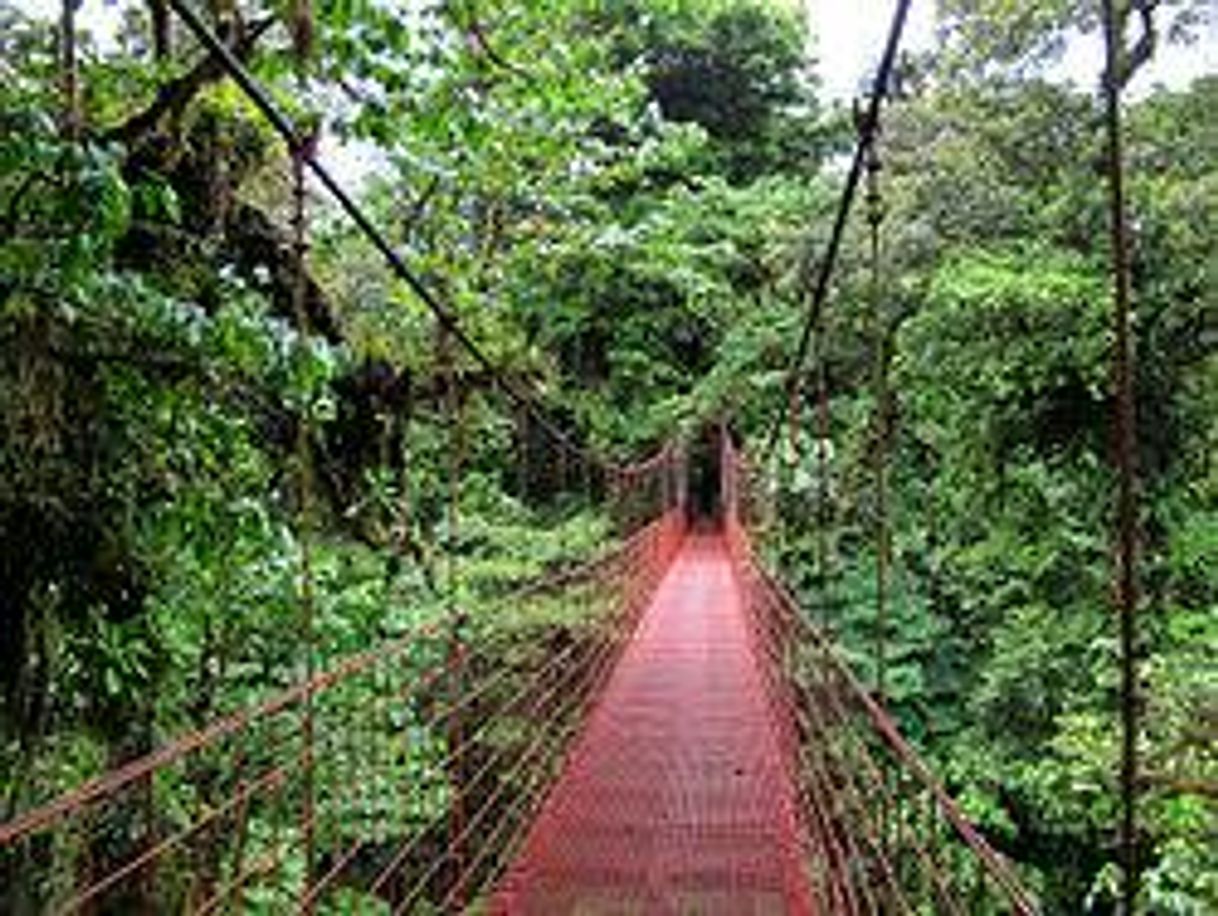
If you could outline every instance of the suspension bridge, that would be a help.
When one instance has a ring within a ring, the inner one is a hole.
[[[182,0],[170,0],[173,10],[283,136],[294,164],[296,253],[304,263],[304,179],[311,172],[471,361],[493,375],[499,396],[529,414],[561,455],[578,465],[587,496],[617,522],[614,533],[588,561],[547,573],[494,600],[504,608],[554,600],[581,611],[572,626],[512,642],[453,602],[443,618],[425,619],[365,651],[334,660],[291,685],[31,806],[0,826],[0,851],[7,874],[26,874],[21,891],[0,891],[0,910],[16,913],[295,912],[313,913],[694,914],[1036,913],[1037,903],[1002,854],[981,834],[885,708],[883,690],[865,686],[814,618],[757,558],[751,531],[762,513],[746,459],[725,424],[715,430],[710,501],[690,497],[695,458],[677,441],[637,464],[606,463],[551,420],[533,393],[501,375],[450,310],[420,281],[232,52]],[[856,187],[879,170],[872,157],[880,110],[909,3],[898,6],[789,381],[802,371]],[[464,395],[454,369],[447,390],[455,429]]]
[[[698,518],[690,506],[684,453],[672,446],[641,465],[620,469],[608,491],[650,507],[635,529],[589,564],[531,583],[504,601],[560,592],[589,610],[583,637],[517,660],[490,639],[455,639],[447,626],[425,626],[365,653],[347,658],[256,707],[222,718],[0,826],[0,847],[31,865],[60,857],[74,868],[48,871],[38,904],[49,912],[142,912],[173,902],[183,912],[245,911],[268,899],[306,912],[675,913],[1033,913],[1036,906],[1009,866],[976,830],[831,645],[754,558],[743,518],[741,458],[723,437],[718,519]],[[172,786],[196,780],[201,769],[211,774],[209,792],[189,816],[157,811],[157,799]],[[428,732],[444,734],[443,750],[415,780],[441,783],[412,789],[400,763]],[[402,738],[386,746],[375,740],[397,724]]]

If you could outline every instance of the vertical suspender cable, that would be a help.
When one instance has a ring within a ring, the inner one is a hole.
[[[1106,166],[1109,194],[1115,343],[1112,364],[1115,411],[1114,423],[1117,476],[1115,595],[1119,620],[1121,740],[1120,785],[1121,792],[1120,855],[1123,873],[1122,894],[1123,913],[1132,914],[1137,901],[1140,879],[1136,832],[1138,781],[1137,735],[1138,726],[1137,645],[1136,618],[1138,598],[1137,565],[1137,527],[1136,414],[1133,371],[1129,240],[1125,197],[1121,107],[1122,33],[1114,0],[1102,0],[1106,54],[1106,67],[1103,82],[1106,113]]]
[[[875,616],[874,649],[876,702],[885,703],[889,626],[889,584],[891,560],[891,540],[888,485],[889,415],[887,323],[883,314],[880,256],[880,229],[884,214],[879,184],[880,163],[876,143],[877,125],[873,130],[866,158],[867,184],[866,196],[868,235],[869,278],[868,293],[874,334],[873,386],[875,437],[873,458],[874,464]],[[879,800],[880,812],[879,820],[881,849],[889,856],[894,812],[889,800],[892,793],[890,785]]]
[[[62,91],[62,127],[64,139],[72,144],[79,139],[81,126],[78,62],[76,35],[76,12],[80,0],[63,0],[61,10],[60,35],[60,60]]]
[[[800,372],[808,354],[814,329],[818,326],[830,289],[831,280],[857,188],[861,179],[867,152],[879,127],[882,101],[892,78],[901,38],[913,0],[897,0],[883,54],[876,72],[867,108],[860,116],[860,131],[836,214],[828,245],[819,267],[795,353],[787,369],[784,387],[792,384],[796,375]],[[781,406],[773,415],[762,453],[768,457],[778,442],[781,426],[782,412]]]
[[[297,531],[299,574],[299,608],[301,632],[304,644],[305,692],[302,704],[301,743],[302,792],[300,822],[305,860],[304,882],[306,889],[316,870],[316,835],[315,736],[313,684],[316,670],[315,601],[312,570],[313,472],[310,447],[312,402],[310,393],[305,392],[306,400],[300,405],[295,445],[297,466]],[[306,181],[304,167],[308,141],[299,138],[290,148],[292,171],[292,247],[293,269],[292,303],[298,336],[297,346],[303,351],[309,347],[310,324],[306,306],[307,282],[306,267],[307,243]],[[311,903],[306,905],[307,912],[313,908]]]
[[[818,322],[814,338],[814,359],[816,367],[817,409],[817,534],[816,577],[820,594],[820,605],[819,621],[821,628],[825,629],[828,623],[829,601],[829,544],[828,527],[829,521],[828,446],[830,426],[827,372],[825,365],[826,356],[823,326]]]
[[[797,491],[797,477],[801,459],[800,446],[800,426],[803,391],[803,374],[796,374],[788,388],[787,427],[787,436],[790,453],[783,463],[785,473],[787,493],[794,499]],[[787,526],[782,523],[780,502],[776,500],[776,523],[781,537],[785,540]]]
[[[882,314],[880,263],[880,228],[883,218],[883,208],[879,188],[880,163],[874,141],[868,148],[867,165],[867,220],[869,227],[869,297],[875,332],[873,378],[873,391],[875,416],[874,485],[875,512],[874,527],[876,558],[875,571],[876,611],[874,648],[877,698],[881,702],[885,700],[888,624],[888,595],[891,552],[891,536],[888,513],[889,396],[887,374],[888,353],[887,326]]]
[[[449,668],[449,690],[448,755],[450,760],[449,859],[452,863],[454,884],[449,893],[459,913],[465,908],[465,877],[464,845],[465,825],[463,724],[461,711],[464,675],[463,665],[465,616],[458,593],[457,553],[459,530],[460,477],[465,443],[463,424],[464,414],[452,343],[452,336],[445,325],[438,323],[439,345],[445,376],[445,412],[451,436],[447,472],[448,495],[447,506],[448,547],[446,561],[447,611],[450,623]]]

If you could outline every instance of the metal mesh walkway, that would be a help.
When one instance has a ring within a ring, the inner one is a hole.
[[[796,796],[766,692],[761,658],[745,615],[741,593],[724,540],[715,535],[690,535],[654,596],[560,776],[493,901],[491,912],[539,914],[802,914],[813,912],[805,874]]]

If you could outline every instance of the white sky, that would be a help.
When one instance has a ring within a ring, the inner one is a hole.
[[[817,70],[824,90],[832,99],[847,100],[861,92],[878,62],[887,34],[895,4],[890,0],[802,0],[812,31],[812,51],[817,59]],[[912,4],[903,39],[903,47],[921,49],[929,47],[933,39],[933,18],[934,0],[925,0]]]
[[[812,46],[825,92],[833,99],[846,100],[859,93],[880,55],[896,0],[789,0],[804,7],[812,26]],[[1196,43],[1187,46],[1175,45],[1160,47],[1152,64],[1139,74],[1131,89],[1135,95],[1147,92],[1158,83],[1177,88],[1203,73],[1218,73],[1218,0],[1210,0],[1209,21]],[[1098,33],[1074,38],[1053,75],[1087,89],[1097,83],[1102,61],[1101,38]],[[914,0],[902,45],[920,51],[933,45],[935,0]],[[78,16],[82,24],[100,36],[113,31],[118,19],[116,0],[83,0]],[[59,16],[60,0],[15,0],[15,4],[26,11],[51,18]]]
[[[825,95],[844,102],[864,89],[881,53],[896,0],[786,0],[805,8],[812,29],[811,46]],[[1179,88],[1203,73],[1218,73],[1218,0],[1210,0],[1209,21],[1194,45],[1161,46],[1151,64],[1139,73],[1130,90],[1134,96],[1145,95],[1157,84]],[[1075,83],[1081,90],[1097,86],[1103,58],[1101,35],[1076,36],[1050,76]],[[933,45],[935,0],[913,0],[902,47],[923,51]],[[118,25],[118,10],[125,0],[82,0],[78,20],[104,43]],[[340,171],[361,177],[374,170],[373,159],[356,145],[342,145],[328,137],[323,140],[323,153]],[[62,0],[13,0],[17,6],[31,13],[52,19],[58,17]],[[1021,0],[1032,4],[1039,0]]]
[[[896,0],[802,0],[812,28],[813,50],[818,59],[818,72],[826,92],[832,99],[847,100],[858,93],[879,61]],[[1162,45],[1151,64],[1139,74],[1130,88],[1135,95],[1146,93],[1159,82],[1172,88],[1184,85],[1201,74],[1218,72],[1218,0],[1210,0],[1210,20],[1194,45]],[[1052,75],[1085,89],[1097,85],[1103,61],[1102,37],[1097,33],[1073,38]],[[923,51],[933,45],[935,0],[916,0],[912,5],[903,39],[903,47]],[[1022,0],[1032,4],[1038,0]]]

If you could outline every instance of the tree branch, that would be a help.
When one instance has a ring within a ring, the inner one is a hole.
[[[1175,793],[1196,795],[1218,801],[1218,781],[1197,778],[1177,777],[1162,773],[1148,772],[1142,774],[1142,780],[1149,786],[1170,791]]]
[[[459,27],[465,30],[467,39],[476,55],[488,61],[501,69],[525,78],[531,78],[527,71],[506,59],[492,44],[488,37],[471,0],[465,11],[466,15],[458,17],[454,11],[453,17]]]
[[[156,130],[166,117],[178,117],[203,88],[224,78],[226,72],[216,55],[210,54],[187,72],[161,86],[151,105],[103,133],[101,139],[107,142],[119,142],[131,146],[137,143],[146,135]],[[233,54],[243,60],[248,59],[256,43],[276,21],[272,17],[260,21],[248,29],[239,31],[231,46]]]

